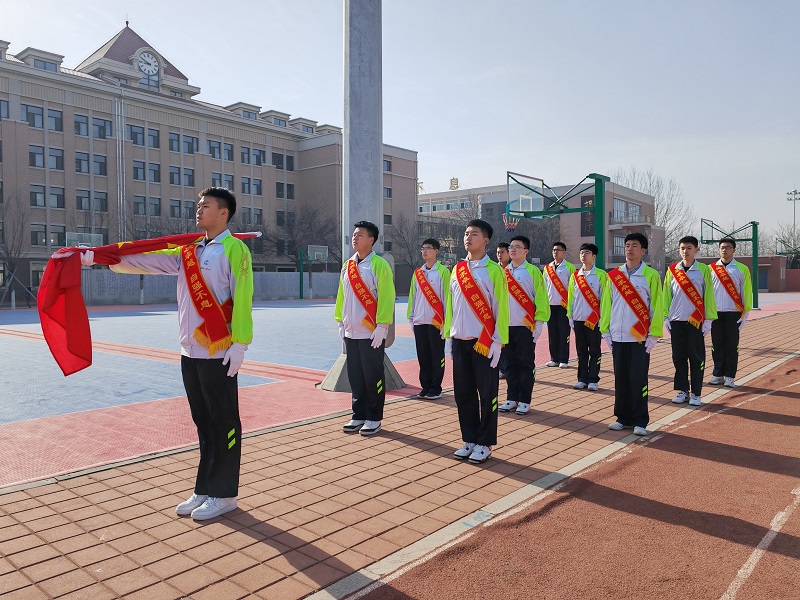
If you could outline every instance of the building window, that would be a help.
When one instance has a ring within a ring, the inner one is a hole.
[[[145,165],[144,161],[138,161],[134,160],[133,163],[133,179],[139,181],[145,181]]]
[[[183,219],[193,219],[196,214],[196,208],[194,202],[185,200],[183,202]]]
[[[45,187],[42,185],[30,185],[29,189],[30,205],[33,207],[45,207]]]
[[[160,148],[160,133],[158,129],[148,128],[148,144],[150,148],[156,148],[156,149]]]
[[[176,166],[169,166],[169,183],[172,185],[180,185],[180,167]]]
[[[228,161],[233,161],[233,144],[223,144],[223,160]]]
[[[151,216],[161,216],[161,199],[156,197],[149,197],[148,200],[148,214]]]
[[[93,171],[95,175],[107,176],[107,169],[106,156],[100,155],[93,155]]]
[[[462,198],[460,201],[460,208],[463,209],[467,209],[471,208],[471,200],[467,198]]]
[[[242,219],[242,223],[246,225],[250,225],[251,223],[251,209],[248,207],[244,207],[241,209]]]
[[[149,182],[160,183],[160,163],[148,163],[148,170]]]
[[[445,202],[443,201],[437,201],[432,203],[432,212],[439,212],[444,211],[445,206]],[[486,211],[486,209],[483,210]]]
[[[250,178],[248,177],[242,177],[241,180],[241,193],[246,194],[250,194]]]
[[[43,275],[46,263],[36,262],[31,262],[30,264],[31,280],[30,278],[32,288],[37,288],[40,284],[41,278]],[[40,245],[45,245],[44,243]]]
[[[285,119],[274,117],[273,120],[274,125],[282,127],[286,127],[287,126],[287,122]]]
[[[112,75],[111,78],[113,80],[120,84],[124,85],[128,85],[128,83],[129,83],[127,78],[120,77],[118,76]]]
[[[294,157],[289,155],[286,155],[286,170],[289,171],[294,171]]]
[[[90,209],[90,194],[89,190],[82,190],[78,189],[80,190],[76,190],[76,210],[87,211]]]
[[[384,158],[383,163],[383,171],[386,172],[391,172],[392,170],[392,164],[391,160],[385,160]]]
[[[455,210],[458,208],[459,202],[457,201],[447,201],[446,204],[446,210],[450,211],[451,210]],[[384,188],[384,195],[387,188]]]
[[[88,117],[83,115],[74,115],[74,131],[76,135],[88,136]]]
[[[93,210],[97,212],[108,212],[107,192],[101,191],[95,191],[93,197]]]
[[[170,199],[170,218],[180,218],[181,214],[181,201],[176,199]]]
[[[48,130],[52,131],[63,132],[63,115],[62,111],[52,109],[48,109]]]
[[[168,137],[169,151],[178,152],[180,151],[180,138],[179,133],[169,132]]]
[[[310,126],[303,124],[301,127],[302,132],[312,134],[314,133],[314,128]]]
[[[7,100],[0,100],[0,119],[8,119],[9,109],[9,104]]]
[[[640,205],[629,203],[628,206],[628,212],[629,218],[631,223],[640,223],[641,221]]]
[[[615,223],[623,223],[625,218],[626,208],[626,202],[618,198],[614,198],[614,203],[613,216]]]
[[[625,238],[621,236],[613,236],[613,254],[616,256],[621,257],[625,256]]]
[[[387,225],[391,225],[392,223],[392,214],[384,214],[384,224]]]
[[[257,114],[254,112],[246,110],[243,110],[242,115],[244,118],[253,120],[257,120]]]
[[[246,147],[241,147],[241,160],[242,164],[250,164],[250,149]]]
[[[293,200],[295,196],[294,195],[294,184],[288,183],[286,186],[286,198],[290,200]]]
[[[47,246],[46,230],[46,226],[43,224],[31,224],[31,245],[36,246]],[[35,284],[38,285],[38,282]]]
[[[195,183],[194,174],[194,168],[184,168],[184,178],[183,176],[184,182],[184,186],[190,187],[194,187]]]
[[[384,251],[389,252],[393,251],[392,250],[392,242],[390,241],[385,241],[384,244]]]
[[[29,166],[34,167],[44,168],[44,147],[31,145],[29,148]]]
[[[276,169],[283,170],[284,168],[284,154],[272,152],[272,164]]]
[[[88,153],[76,152],[75,157],[75,168],[77,173],[89,173],[89,157]]]
[[[183,135],[183,149],[184,153],[189,154],[193,154],[199,151],[199,138],[193,136],[189,136]]]
[[[277,210],[279,211],[276,211],[276,225],[279,226],[285,226],[285,212],[281,210]]]
[[[218,160],[221,156],[221,142],[211,140],[207,140],[208,154],[213,158]]]
[[[131,125],[127,125],[127,134],[128,138],[134,145],[143,146],[144,144],[144,128],[140,126]]]
[[[64,170],[64,156],[63,149],[51,148],[50,147],[48,157],[48,165],[50,169],[57,170]]]
[[[92,136],[97,139],[105,139],[112,136],[112,124],[110,120],[96,118],[92,118]]]
[[[58,65],[53,62],[35,58],[34,61],[34,68],[40,69],[52,72],[58,72]]]
[[[139,87],[143,89],[159,92],[159,79],[157,71],[156,73],[152,75],[144,74],[138,83]]]
[[[430,212],[430,206],[426,204],[427,205],[420,205],[419,208],[419,213],[426,213]]]
[[[212,183],[212,187],[221,187],[221,173],[216,172],[212,172],[211,183]]]
[[[258,166],[265,164],[266,160],[266,150],[253,149],[253,156],[254,164]]]
[[[39,107],[22,104],[21,107],[21,117],[22,121],[27,121],[30,127],[37,128],[43,128],[43,108]]]
[[[253,208],[253,223],[257,225],[261,225],[262,223],[262,209],[260,208]]]
[[[134,196],[133,207],[133,214],[137,216],[142,216],[146,214],[146,204],[144,196]]]
[[[233,190],[234,188],[234,177],[235,176],[226,174],[225,176],[224,174],[224,187],[228,189],[229,190]]]
[[[63,225],[51,225],[50,230],[50,245],[58,247],[62,247],[66,246],[66,227]]]
[[[286,253],[286,244],[285,240],[279,239],[277,240],[276,241],[276,254],[279,256],[284,256]]]
[[[276,182],[276,197],[279,198],[284,198],[285,196],[285,186],[283,182]]]
[[[65,208],[64,195],[64,187],[52,187],[51,185],[49,193],[49,204],[51,208]]]
[[[392,198],[392,188],[387,187],[383,187],[383,197],[386,198]]]
[[[182,98],[183,96],[182,92],[171,90],[170,91],[170,95],[173,97]]]
[[[262,195],[262,180],[260,179],[253,179],[252,191],[253,195],[260,196]]]

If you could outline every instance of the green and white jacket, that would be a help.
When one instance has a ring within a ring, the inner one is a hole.
[[[335,320],[344,324],[345,336],[354,339],[370,339],[372,332],[361,323],[367,314],[351,287],[347,272],[347,262],[354,261],[358,264],[359,273],[370,292],[377,301],[377,309],[376,322],[380,324],[389,324],[393,321],[395,300],[395,290],[393,274],[387,261],[373,252],[358,263],[358,255],[354,254],[342,267],[334,315]]]
[[[408,301],[407,318],[412,321],[413,325],[430,325],[434,315],[434,311],[422,293],[416,279],[416,275],[412,274]],[[429,270],[425,264],[422,265],[423,272],[432,288],[436,293],[443,304],[443,309],[446,309],[447,298],[451,274],[448,268],[436,261],[435,265]]]

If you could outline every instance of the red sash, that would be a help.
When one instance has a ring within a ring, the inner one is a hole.
[[[610,280],[626,303],[633,312],[637,319],[637,323],[631,328],[630,333],[640,342],[646,338],[649,332],[650,324],[650,320],[648,307],[627,276],[618,267],[608,272]]]
[[[232,298],[220,305],[207,286],[196,258],[196,244],[190,244],[181,247],[181,257],[190,297],[196,311],[203,321],[193,332],[194,339],[201,345],[209,350],[209,356],[231,347],[231,335],[227,323],[231,322],[233,305]]]
[[[694,306],[696,310],[688,317],[688,322],[699,329],[703,323],[705,314],[703,298],[684,270],[677,268],[678,262],[668,267],[678,285]]]
[[[535,327],[535,303],[514,277],[509,269],[504,269],[506,276],[509,292],[511,295],[520,305],[524,309],[526,314],[523,318],[523,323],[529,330],[534,331]]]
[[[593,331],[600,318],[600,302],[594,291],[588,283],[585,276],[575,273],[575,280],[578,288],[582,296],[590,307],[592,311],[588,318],[584,321],[584,325]]]
[[[425,276],[422,267],[415,269],[415,275],[416,281],[425,298],[435,313],[431,323],[438,329],[441,330],[444,323],[444,308],[443,304],[428,280]]]
[[[546,267],[546,271],[550,280],[552,285],[561,297],[561,307],[567,308],[568,292],[557,273],[551,262]]]
[[[353,260],[347,260],[347,273],[350,284],[359,302],[365,310],[367,314],[362,321],[362,325],[370,331],[374,331],[377,326],[377,302],[365,283],[358,269],[357,261]]]
[[[475,281],[466,261],[462,261],[456,264],[455,272],[459,286],[464,297],[483,327],[480,335],[474,346],[475,351],[484,356],[488,356],[492,341],[492,337],[495,327],[495,320],[491,308],[480,288]]]
[[[714,262],[711,267],[722,285],[735,304],[736,309],[740,312],[744,312],[744,308],[742,299],[736,287],[725,266]]]

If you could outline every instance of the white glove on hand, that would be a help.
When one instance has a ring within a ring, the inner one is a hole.
[[[658,341],[658,338],[652,336],[648,336],[645,341],[645,347],[646,353],[648,353],[649,354],[656,345]]]
[[[569,318],[569,327],[572,329],[574,329],[574,320],[571,318]]]
[[[533,343],[536,344],[538,339],[542,332],[544,324],[544,322],[538,321],[537,320],[536,325],[534,330],[532,333]]]
[[[612,337],[610,333],[603,333],[605,334],[602,334],[603,341],[604,339],[609,349],[612,349],[613,342],[612,341]]]
[[[669,332],[671,332],[671,321],[667,318],[665,318],[664,321],[664,329]]]
[[[502,345],[498,342],[493,342],[490,347],[488,357],[490,360],[490,364],[491,368],[497,368],[500,358],[502,349]]]
[[[748,318],[749,312],[743,312],[741,317],[739,321],[736,322],[739,324],[739,330],[741,331],[744,325]]]
[[[230,377],[234,377],[242,365],[244,358],[245,351],[247,350],[247,346],[243,344],[234,343],[226,350],[222,363],[224,365],[229,364],[227,375]]]
[[[345,336],[345,327],[342,321],[338,322],[338,328],[339,334],[342,340],[344,340]]]
[[[92,266],[95,264],[94,259],[94,254],[93,250],[87,250],[81,253],[81,264],[84,266]]]
[[[386,338],[388,334],[389,324],[378,324],[377,326],[370,336],[372,340],[371,347],[375,349],[379,348]]]
[[[702,333],[704,337],[711,331],[713,321],[711,320],[705,320],[702,326]]]

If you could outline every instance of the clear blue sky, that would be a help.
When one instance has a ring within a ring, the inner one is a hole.
[[[462,187],[503,184],[507,169],[543,177],[550,185],[574,183],[587,173],[634,167],[677,179],[701,216],[725,223],[758,220],[767,228],[792,221],[792,206],[785,194],[800,184],[800,2],[785,0],[671,0],[667,2],[580,0],[383,0],[384,142],[419,151],[419,177],[428,192],[445,190],[451,177],[458,177]],[[127,17],[135,30],[202,89],[200,99],[225,105],[241,100],[339,126],[343,124],[343,0],[229,0],[225,2],[140,0],[136,2],[43,0],[32,6],[0,0],[0,38],[10,42],[12,54],[31,46],[65,55],[65,66],[74,67],[122,28]]]

